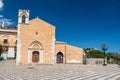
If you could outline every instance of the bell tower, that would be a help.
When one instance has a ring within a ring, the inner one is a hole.
[[[18,17],[18,23],[21,24],[28,24],[29,18],[29,10],[19,10]]]
[[[20,62],[21,58],[21,36],[20,38],[21,34],[21,30],[22,32],[21,28],[21,24],[24,24],[25,25],[29,23],[29,10],[19,10],[18,13],[18,23],[17,36],[17,51],[16,62],[17,66]]]

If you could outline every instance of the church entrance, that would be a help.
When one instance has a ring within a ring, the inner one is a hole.
[[[57,63],[63,63],[63,53],[62,52],[58,52],[57,55]]]
[[[43,63],[43,49],[42,44],[38,41],[33,41],[29,46],[28,51],[29,49],[28,54],[29,54],[28,57],[28,63],[41,63],[39,64]]]
[[[32,54],[32,62],[39,62],[39,52],[38,51],[34,51]]]

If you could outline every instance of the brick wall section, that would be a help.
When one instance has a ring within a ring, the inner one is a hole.
[[[70,45],[67,45],[66,48],[66,62],[69,63],[82,63],[83,56],[84,52],[83,49]]]
[[[57,57],[56,56],[58,52],[62,52],[64,56],[64,63],[82,63],[83,59],[82,61],[83,57],[84,52],[85,53],[83,49],[81,48],[70,45],[69,45],[65,43],[57,42],[55,46],[55,54],[56,52],[55,56],[55,60]],[[55,61],[56,63],[56,60]]]
[[[66,43],[55,43],[55,54],[56,56],[58,52],[62,52],[65,57],[66,49]]]
[[[63,61],[63,63],[66,63],[66,58],[65,60],[66,56],[65,58],[66,50],[66,43],[55,43],[55,64],[57,61],[57,54],[58,52],[62,52],[64,56]]]

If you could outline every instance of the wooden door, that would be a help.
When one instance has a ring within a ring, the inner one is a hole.
[[[57,55],[57,63],[63,63],[63,55],[60,51]]]
[[[39,52],[38,51],[34,51],[32,55],[32,62],[39,62]]]

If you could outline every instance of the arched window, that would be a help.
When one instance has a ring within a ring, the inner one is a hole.
[[[24,15],[22,15],[22,23],[25,23],[26,21],[26,16]]]

